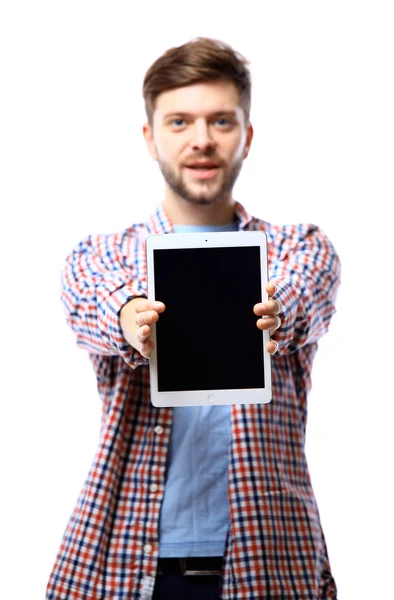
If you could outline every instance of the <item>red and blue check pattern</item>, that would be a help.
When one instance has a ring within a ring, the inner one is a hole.
[[[147,223],[135,225],[118,234],[90,236],[76,247],[68,258],[63,274],[63,299],[68,323],[76,333],[78,345],[89,353],[96,374],[102,405],[102,425],[99,445],[90,471],[66,530],[47,588],[47,600],[149,600],[152,596],[158,556],[158,524],[165,483],[166,460],[172,421],[172,409],[152,407],[149,394],[149,362],[125,342],[119,325],[119,310],[131,297],[147,294],[145,243],[146,235],[173,232],[172,226],[161,204]],[[318,341],[327,330],[332,316],[339,280],[340,266],[335,250],[323,232],[313,225],[275,226],[249,216],[240,204],[236,203],[236,218],[241,230],[263,230],[268,238],[270,279],[277,284],[277,297],[283,305],[282,325],[274,337],[279,343],[279,352],[272,357],[273,401],[267,405],[233,405],[232,410],[232,439],[229,462],[230,523],[221,596],[223,600],[299,600],[336,599],[336,587],[331,572],[317,507],[308,471],[304,448],[307,411],[307,396],[311,383],[311,369]]]

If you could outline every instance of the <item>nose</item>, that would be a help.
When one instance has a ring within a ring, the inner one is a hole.
[[[215,147],[216,143],[212,136],[208,123],[203,119],[197,119],[194,124],[193,131],[193,136],[191,142],[193,150],[198,150],[202,152],[206,152],[211,149]]]

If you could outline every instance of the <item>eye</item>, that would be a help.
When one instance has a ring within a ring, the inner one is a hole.
[[[221,117],[216,119],[215,123],[219,128],[224,129],[228,129],[234,126],[234,122],[232,120],[225,117]]]
[[[172,120],[171,119],[170,125],[174,127],[175,128],[179,128],[185,125],[185,120],[182,118],[176,118]]]

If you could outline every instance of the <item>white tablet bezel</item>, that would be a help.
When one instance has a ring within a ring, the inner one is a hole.
[[[264,379],[265,387],[260,388],[213,390],[203,390],[162,392],[158,390],[156,339],[156,325],[152,324],[151,338],[155,346],[150,358],[150,379],[151,401],[154,406],[163,407],[202,405],[253,404],[270,402],[272,398],[271,375],[271,358],[266,349],[270,336],[268,331],[260,331],[263,338]],[[267,245],[266,234],[260,231],[212,232],[158,234],[148,236],[146,240],[147,268],[148,300],[162,300],[155,296],[154,250],[159,249],[254,246],[260,246],[260,263],[262,294],[262,302],[269,299],[265,288],[268,281],[267,254]]]

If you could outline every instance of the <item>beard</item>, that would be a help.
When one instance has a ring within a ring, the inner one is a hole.
[[[181,170],[178,174],[170,164],[159,158],[158,162],[160,170],[166,182],[173,192],[189,203],[196,205],[211,205],[220,203],[224,201],[232,191],[242,167],[243,159],[240,159],[229,168],[225,170],[222,166],[218,175],[223,180],[218,184],[216,178],[212,181],[196,181],[196,187],[200,185],[202,191],[194,191],[191,185],[187,182]],[[210,158],[201,156],[199,159]]]

